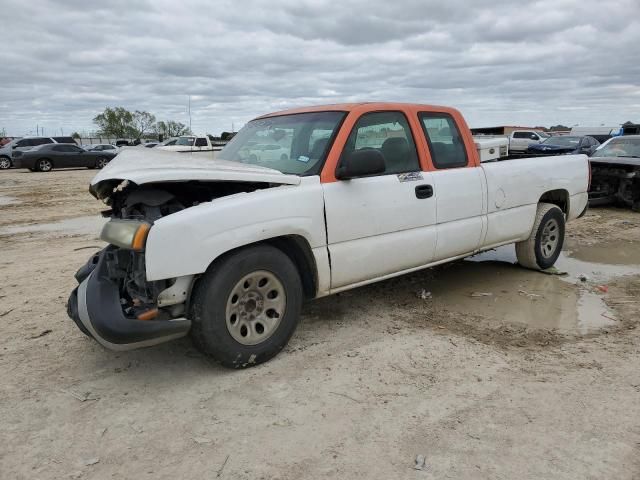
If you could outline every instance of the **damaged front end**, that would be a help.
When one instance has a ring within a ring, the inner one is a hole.
[[[144,254],[128,252],[114,246],[109,246],[91,257],[87,263],[75,274],[80,286],[74,289],[69,299],[67,309],[69,315],[80,329],[106,347],[113,350],[126,350],[153,345],[186,335],[190,328],[191,321],[181,316],[173,318],[170,312],[163,311],[157,308],[157,294],[164,289],[164,282],[146,282],[140,276],[140,264],[144,262]]]
[[[125,350],[159,343],[186,335],[191,325],[188,315],[188,299],[197,275],[187,275],[147,280],[148,264],[156,265],[166,260],[157,254],[150,260],[145,247],[147,236],[154,233],[156,222],[189,208],[224,197],[282,185],[298,185],[300,177],[283,174],[276,170],[227,161],[185,157],[179,153],[159,152],[131,149],[120,154],[92,180],[89,192],[111,208],[102,214],[110,218],[100,236],[109,246],[92,256],[76,274],[79,285],[71,294],[68,304],[68,314],[82,331],[109,349]],[[163,251],[161,255],[171,255],[171,251]],[[177,239],[176,251],[181,248]]]
[[[145,244],[147,236],[157,220],[190,207],[224,196],[270,187],[269,183],[249,182],[171,182],[139,186],[126,180],[104,184],[94,192],[112,208],[102,213],[110,219],[102,229],[101,238],[109,245],[91,257],[75,276],[79,284],[68,300],[68,314],[82,331],[111,350],[126,350],[153,345],[184,336],[188,333],[191,323],[187,316],[187,301],[195,276],[191,275],[153,281],[147,281]]]
[[[629,207],[636,211],[640,211],[640,162],[621,161],[616,162],[612,161],[607,162],[597,161],[591,161],[592,176],[591,185],[589,192],[589,206],[598,206],[612,204]]]

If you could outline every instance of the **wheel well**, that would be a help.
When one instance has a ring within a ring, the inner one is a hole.
[[[565,214],[568,214],[570,206],[569,194],[567,190],[562,189],[558,189],[545,192],[539,199],[539,203],[548,203],[557,205]]]
[[[317,270],[314,256],[308,243],[304,237],[297,235],[288,235],[269,239],[264,242],[272,245],[280,250],[288,256],[294,263],[300,275],[305,295],[308,299],[315,298],[317,291]]]
[[[212,263],[212,266],[223,258],[240,250],[262,244],[267,244],[279,249],[290,258],[296,267],[301,278],[304,294],[307,299],[316,298],[318,281],[315,259],[308,243],[304,237],[297,235],[285,235],[244,245],[231,250],[216,258]]]

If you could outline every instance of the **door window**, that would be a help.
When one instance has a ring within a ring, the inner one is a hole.
[[[385,161],[385,174],[392,174],[419,171],[420,169],[416,147],[407,119],[402,112],[374,112],[363,115],[356,123],[348,139],[341,158],[357,150],[370,149],[375,149],[381,152]]]
[[[206,138],[197,138],[195,142],[195,146],[198,147],[205,147],[207,146],[207,142]]]
[[[530,139],[532,134],[531,132],[524,132],[518,131],[520,132],[514,132],[513,137],[515,139]]]
[[[462,167],[468,166],[468,159],[466,149],[462,137],[454,120],[449,114],[443,113],[420,113],[419,116],[428,144],[434,166],[439,169]]]

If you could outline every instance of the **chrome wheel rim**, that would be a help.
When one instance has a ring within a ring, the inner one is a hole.
[[[237,342],[243,345],[256,345],[266,340],[273,335],[279,326],[285,313],[286,305],[286,293],[283,285],[273,273],[263,270],[259,270],[246,275],[239,280],[229,294],[226,306],[226,323],[228,331]]]
[[[541,243],[541,252],[544,258],[549,258],[553,256],[558,246],[559,242],[560,231],[558,222],[554,219],[549,219],[545,225],[542,232]]]
[[[106,159],[100,159],[98,162],[98,167],[100,168],[104,168],[107,164],[108,163]]]
[[[8,159],[4,158],[0,159],[0,169],[6,169],[10,168],[10,162]]]
[[[45,160],[41,160],[39,163],[39,169],[44,172],[48,171],[51,169],[51,165],[49,161]]]

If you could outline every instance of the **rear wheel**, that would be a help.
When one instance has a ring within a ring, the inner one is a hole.
[[[11,166],[11,160],[7,157],[0,157],[0,170],[3,169],[9,169]]]
[[[288,256],[276,248],[268,245],[261,245],[240,250],[215,263],[200,280],[194,289],[190,310],[192,322],[191,336],[197,348],[228,368],[244,368],[265,362],[278,354],[287,343],[294,332],[298,322],[303,296],[300,276],[294,264]]]
[[[565,219],[564,214],[558,206],[541,202],[538,206],[535,222],[530,236],[527,240],[516,243],[516,253],[519,264],[527,268],[539,270],[543,270],[552,267],[555,263],[561,252],[564,240],[565,228]]]
[[[44,172],[48,172],[52,170],[53,166],[51,160],[47,159],[38,159],[35,167],[36,171]]]

